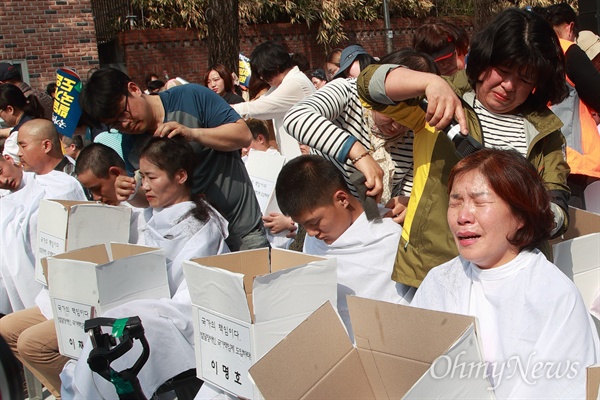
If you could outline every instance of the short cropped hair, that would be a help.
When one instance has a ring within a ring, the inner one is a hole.
[[[129,96],[128,83],[133,81],[128,75],[117,69],[113,68],[103,68],[95,71],[90,77],[87,82],[83,87],[79,98],[82,111],[82,117],[84,121],[93,126],[99,126],[101,122],[117,117],[122,111],[121,100],[123,96]]]
[[[215,70],[224,81],[224,89],[225,93],[230,93],[233,89],[233,82],[232,73],[225,65],[221,64],[215,64],[210,66],[207,71],[204,77],[204,86],[208,86],[208,81],[209,75],[211,71]]]
[[[333,196],[336,191],[341,190],[350,194],[348,187],[342,174],[333,163],[320,156],[314,155],[303,155],[295,158],[284,165],[277,179],[275,190],[278,204],[283,214],[293,218],[322,206],[327,206],[333,204]]]
[[[439,75],[439,68],[431,56],[425,53],[409,47],[405,47],[388,54],[379,61],[378,64],[393,64],[402,65],[412,70],[433,73]]]
[[[291,56],[284,46],[274,41],[267,41],[258,45],[251,54],[250,60],[252,75],[257,76],[264,81],[268,81],[283,72],[294,66]]]
[[[535,248],[543,241],[550,238],[550,234],[554,226],[554,218],[550,206],[550,198],[544,183],[533,165],[517,151],[485,148],[459,161],[451,170],[448,181],[448,193],[451,193],[455,180],[462,175],[471,171],[479,171],[487,180],[490,186],[494,191],[509,207],[514,216],[523,222],[523,226],[515,233],[514,237],[506,239],[512,244],[516,246],[521,250]]]
[[[255,140],[258,138],[258,135],[263,135],[267,140],[269,137],[269,133],[268,128],[265,121],[251,118],[247,120],[246,119],[246,123],[251,132],[252,135]]]
[[[534,12],[520,10],[516,8],[510,8],[501,12],[482,30],[474,37],[469,55],[466,71],[473,90],[480,81],[480,76],[490,68],[501,66],[518,66],[523,74],[535,73],[537,78],[534,91],[524,103],[534,110],[544,109],[548,103],[558,104],[568,96],[568,89],[566,85],[566,74],[565,59],[557,37],[552,27],[540,16]]]
[[[127,169],[124,161],[115,150],[108,146],[98,143],[91,143],[82,149],[77,159],[75,166],[75,173],[78,175],[90,170],[95,176],[101,179],[107,179],[109,176],[109,171],[110,167],[115,166],[123,170]]]

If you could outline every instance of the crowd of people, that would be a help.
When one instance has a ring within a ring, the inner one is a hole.
[[[46,104],[55,91],[34,92],[10,63],[0,63],[0,116],[10,128],[0,130],[0,335],[23,365],[58,399],[117,398],[116,386],[93,372],[86,361],[95,344],[88,340],[78,361],[60,354],[48,288],[34,278],[39,203],[42,199],[89,200],[131,208],[130,243],[164,249],[170,298],[129,301],[104,313],[111,318],[140,317],[152,352],[138,376],[141,391],[149,399],[165,381],[197,367],[191,301],[182,266],[184,260],[267,247],[293,249],[337,260],[337,308],[351,341],[354,337],[347,304],[347,295],[476,317],[486,371],[518,360],[547,369],[533,381],[525,374],[486,374],[497,398],[585,398],[586,368],[600,361],[598,332],[576,286],[553,263],[548,241],[563,234],[569,226],[569,206],[586,207],[583,191],[600,177],[600,133],[594,118],[600,111],[599,36],[579,31],[576,14],[566,3],[530,9],[507,8],[471,38],[463,29],[440,19],[417,28],[412,46],[374,57],[358,43],[330,52],[321,67],[311,70],[305,57],[272,40],[260,44],[250,54],[251,86],[242,90],[236,76],[223,63],[209,66],[200,84],[149,74],[144,87],[116,68],[98,68],[84,83],[79,100],[83,116],[73,137],[58,135]],[[272,189],[280,212],[262,210],[246,165],[260,152],[286,157]],[[205,382],[196,398],[227,398],[231,395]],[[457,150],[455,138],[475,140],[478,145],[467,155]],[[124,353],[115,365],[124,369],[135,361],[137,354]],[[569,364],[569,375],[550,372]]]

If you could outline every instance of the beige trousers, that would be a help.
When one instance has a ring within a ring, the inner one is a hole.
[[[45,318],[37,306],[9,314],[0,319],[0,334],[6,341],[15,355],[40,381],[56,398],[60,400],[60,391],[61,383],[59,375],[69,358],[60,354],[54,321]]]

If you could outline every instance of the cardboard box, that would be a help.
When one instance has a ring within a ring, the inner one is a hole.
[[[193,314],[198,377],[210,382],[228,392],[244,398],[254,399],[262,397],[249,379],[248,368],[326,301],[337,302],[337,268],[335,259],[325,259],[291,251],[274,249],[259,249],[191,260],[183,262],[184,271],[194,309]]]
[[[558,266],[575,284],[581,292],[584,302],[589,310],[600,289],[600,215],[572,207],[570,207],[570,226],[561,239],[553,241],[552,248],[554,264]]]
[[[48,280],[48,285],[61,354],[75,359],[79,356],[87,334],[83,329],[84,320],[96,317],[117,306],[136,299],[170,298],[165,257],[162,249],[135,245],[113,243],[93,246],[49,257],[43,260]]]
[[[36,264],[35,277],[38,282],[46,284],[46,280],[43,274],[40,262],[42,258],[93,245],[113,242],[128,243],[130,231],[131,208],[124,206],[110,206],[95,202],[70,201],[58,200],[41,200],[39,210],[36,250]]]
[[[370,399],[463,398],[494,399],[494,394],[486,377],[476,330],[476,319],[468,316],[438,312],[356,297],[348,296],[348,305],[356,342],[353,346],[331,304],[325,304],[253,366],[250,370],[252,378],[266,399]]]

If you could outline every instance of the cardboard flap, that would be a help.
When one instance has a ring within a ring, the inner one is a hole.
[[[67,235],[67,250],[75,249],[110,241],[126,243],[129,242],[130,224],[132,211],[130,207],[122,206],[111,206],[99,203],[91,202],[75,204],[71,207]]]
[[[330,303],[325,303],[294,330],[284,339],[250,368],[252,378],[266,400],[275,399],[300,399],[328,374],[333,367],[341,361],[350,353],[355,351],[338,316]]]
[[[271,249],[271,268],[269,272],[274,272],[297,266],[306,264],[310,263],[314,261],[318,261],[325,260],[326,258],[309,255],[305,254],[295,251],[279,249]]]
[[[348,306],[354,335],[367,340],[371,350],[431,364],[440,354],[444,354],[452,345],[475,321],[473,317],[427,310],[352,296],[348,296]],[[360,343],[357,338],[357,345]]]
[[[254,322],[260,322],[271,321],[293,315],[311,313],[329,300],[332,304],[337,304],[337,264],[335,259],[323,259],[310,265],[301,265],[265,275],[256,277],[253,286],[253,298]]]
[[[248,295],[252,295],[252,288],[254,277],[258,275],[266,274],[270,272],[269,261],[269,249],[266,248],[243,251],[232,253],[194,259],[192,261],[200,265],[219,268],[236,273],[242,274],[244,279],[244,283],[243,287]]]
[[[600,214],[598,214],[573,207],[569,207],[569,214],[570,218],[569,223],[569,227],[563,236],[564,240],[571,239],[589,234],[600,232]]]
[[[104,264],[110,262],[110,255],[106,244],[99,244],[101,245],[96,245],[59,254],[47,258],[63,259],[66,260],[68,259],[92,263],[97,264]]]
[[[68,211],[70,208],[76,205],[83,204],[99,204],[99,203],[91,201],[77,201],[69,200],[51,199],[48,199],[43,201],[52,202],[58,204],[60,204],[64,209]]]
[[[97,266],[96,276],[98,288],[98,295],[100,306],[109,305],[113,307],[132,299],[136,296],[152,298],[170,298],[167,273],[166,260],[162,250],[152,249],[153,251],[121,258],[102,265]],[[102,312],[107,311],[110,307],[103,307]]]
[[[151,252],[156,252],[161,254],[165,253],[162,249],[158,248],[136,245],[124,243],[110,243],[111,260],[118,260],[120,259]]]
[[[587,368],[586,400],[598,400],[600,381],[600,365],[594,365]]]
[[[247,298],[244,288],[244,277],[242,274],[219,268],[201,265],[193,261],[184,261],[182,264],[192,303],[197,306],[209,310],[213,310],[224,315],[249,323],[251,322],[251,316]]]

